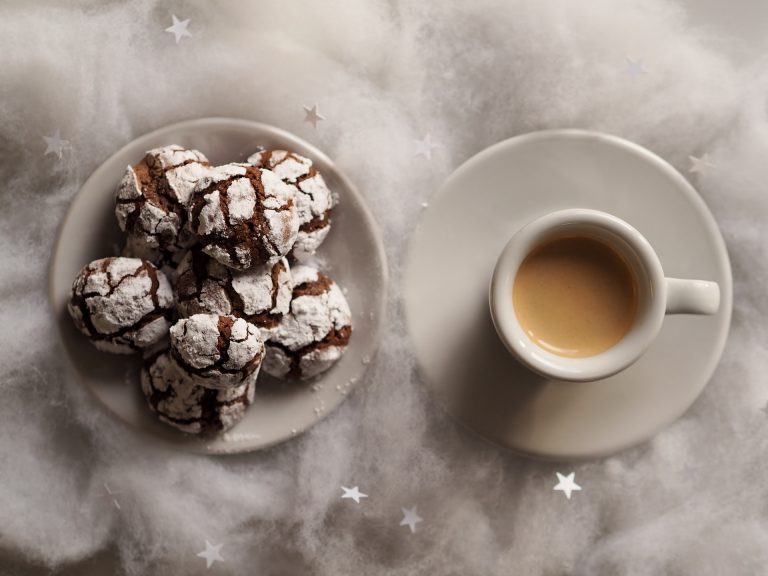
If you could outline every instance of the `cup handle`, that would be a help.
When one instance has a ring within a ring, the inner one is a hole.
[[[672,278],[665,278],[667,290],[666,314],[691,314],[712,315],[718,312],[720,304],[720,289],[717,283],[709,281]]]

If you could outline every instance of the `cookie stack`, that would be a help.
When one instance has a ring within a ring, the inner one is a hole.
[[[144,352],[141,386],[150,407],[162,421],[192,435],[225,431],[238,422],[253,401],[260,368],[273,376],[293,380],[311,379],[329,369],[345,352],[351,333],[351,313],[341,288],[327,276],[308,263],[330,231],[335,197],[309,159],[290,151],[262,150],[249,157],[247,162],[212,166],[201,152],[172,145],[148,151],[138,164],[128,167],[117,189],[115,215],[127,238],[123,255],[96,260],[83,268],[74,281],[68,310],[76,326],[100,350],[118,353]]]

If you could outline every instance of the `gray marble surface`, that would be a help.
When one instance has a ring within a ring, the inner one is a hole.
[[[15,574],[517,574],[748,575],[765,573],[768,562],[768,415],[768,365],[766,221],[768,217],[767,10],[765,3],[661,0],[566,2],[560,0],[499,2],[346,2],[309,3],[101,2],[46,3],[6,2],[0,7],[0,297],[0,574]],[[132,433],[104,413],[69,379],[46,299],[47,264],[59,221],[85,178],[113,151],[140,134],[179,119],[216,115],[242,117],[282,126],[324,148],[363,190],[385,234],[394,282],[386,337],[366,380],[337,412],[300,438],[261,453],[219,459],[176,453]],[[731,336],[719,368],[701,397],[683,417],[652,440],[613,457],[577,464],[536,462],[522,459],[473,437],[447,418],[418,381],[403,322],[399,286],[406,240],[429,196],[460,162],[495,142],[533,129],[579,127],[615,133],[651,148],[692,179],[722,227],[734,270],[735,298]],[[574,472],[581,489],[569,500],[554,490],[557,472]],[[172,14],[190,20],[189,33],[177,45],[167,31]],[[222,545],[223,560],[207,570],[200,553],[207,541]],[[317,103],[326,119],[315,128],[303,121],[302,106]],[[422,521],[413,533],[401,525],[402,509],[416,506]],[[430,160],[416,154],[414,142],[429,133],[437,144]],[[58,130],[67,142],[60,157],[47,152],[45,141]],[[369,496],[358,504],[341,497],[341,486],[357,486]],[[710,167],[692,175],[689,157],[708,154]],[[641,60],[645,74],[629,75],[626,58]]]

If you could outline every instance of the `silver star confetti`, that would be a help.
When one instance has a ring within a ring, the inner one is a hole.
[[[342,486],[344,493],[341,497],[343,499],[347,498],[352,499],[359,504],[361,498],[368,498],[367,494],[361,493],[358,486],[356,486],[350,489],[346,487]]]
[[[582,488],[574,482],[576,472],[571,472],[567,477],[557,472],[556,474],[559,481],[557,485],[552,490],[565,492],[564,493],[567,499],[570,499],[573,491],[580,491]]]
[[[644,67],[642,59],[634,60],[626,56],[626,70],[629,75],[634,77],[642,75],[647,74],[647,70]]]
[[[432,150],[440,146],[439,144],[432,142],[431,137],[428,132],[422,140],[414,140],[415,153],[418,157],[418,155],[424,156],[427,160],[431,160],[432,154]]]
[[[62,139],[60,134],[60,130],[58,128],[53,136],[43,136],[46,143],[46,149],[44,155],[51,153],[56,154],[61,160],[64,148],[69,145],[69,141]]]
[[[108,496],[112,497],[112,501],[114,506],[119,510],[121,510],[121,506],[119,502],[115,496],[122,493],[122,491],[114,491],[110,489],[109,485],[105,482],[103,485],[106,491],[106,494],[101,496],[102,497]]]
[[[414,505],[411,509],[401,508],[403,514],[403,518],[400,523],[400,526],[408,526],[412,534],[416,531],[416,524],[422,522],[423,520],[417,513],[417,507]]]
[[[192,36],[188,29],[188,26],[190,22],[190,19],[180,21],[174,13],[172,16],[172,25],[164,30],[174,35],[176,44],[180,42],[181,38],[185,36],[190,37]]]
[[[206,568],[209,569],[213,565],[215,561],[219,561],[224,562],[224,560],[220,553],[223,546],[223,544],[212,545],[209,541],[205,540],[206,548],[204,551],[199,552],[196,556],[206,559]]]
[[[304,122],[310,122],[314,128],[317,128],[317,122],[327,119],[319,113],[317,104],[315,103],[311,108],[307,106],[303,106],[305,114]]]
[[[689,172],[701,174],[705,172],[709,169],[714,168],[714,164],[709,160],[709,156],[705,154],[700,157],[689,156],[690,163]]]

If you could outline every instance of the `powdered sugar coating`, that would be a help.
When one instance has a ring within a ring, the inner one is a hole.
[[[196,186],[209,170],[207,158],[198,151],[185,149],[177,145],[149,150],[139,164],[128,166],[118,187],[115,212],[120,228],[127,233],[127,240],[123,255],[142,258],[159,265],[176,263],[181,253],[193,243],[194,237],[186,227],[187,207]]]
[[[252,155],[246,160],[252,165],[269,169],[293,189],[299,224],[299,230],[291,255],[302,261],[314,254],[330,230],[329,213],[336,203],[336,199],[327,186],[321,174],[315,169],[311,160],[298,154],[282,150],[263,150]]]
[[[195,384],[172,359],[168,352],[164,351],[147,359],[144,364],[141,376],[141,386],[151,410],[157,414],[160,420],[186,433],[196,434],[226,431],[241,420],[247,408],[253,401],[258,370],[251,374],[241,385],[222,389],[210,389]]]
[[[186,149],[178,145],[169,145],[150,150],[146,153],[155,158],[162,168],[167,169],[177,167],[190,162],[207,163],[208,159],[199,151],[192,149]]]
[[[283,257],[290,251],[295,242],[299,226],[294,199],[294,191],[271,171],[254,167],[250,165],[233,163],[211,169],[206,177],[200,182],[189,207],[189,224],[191,232],[198,236],[203,251],[225,265],[240,270],[267,263]]]
[[[172,358],[181,370],[187,373],[191,381],[203,387],[221,389],[240,385],[260,367],[265,351],[258,327],[242,319],[230,315],[197,314],[179,320],[170,329],[171,350]]]
[[[174,286],[177,308],[182,317],[202,313],[225,315],[230,314],[248,321],[259,327],[264,340],[268,339],[279,323],[283,315],[289,311],[292,286],[291,273],[287,260],[283,258],[272,264],[259,265],[242,272],[231,269],[194,247],[185,256],[177,268]]]
[[[267,343],[267,356],[264,362],[264,370],[272,376],[294,378],[310,378],[326,370],[344,354],[351,334],[351,311],[342,291],[337,284],[316,269],[309,266],[299,265],[292,269],[294,285],[289,313],[284,316],[277,329]]]
[[[112,257],[93,261],[80,271],[74,281],[68,309],[78,329],[90,339],[98,349],[118,353],[129,353],[152,346],[162,339],[168,332],[173,304],[171,285],[165,275],[149,262],[134,258]]]

